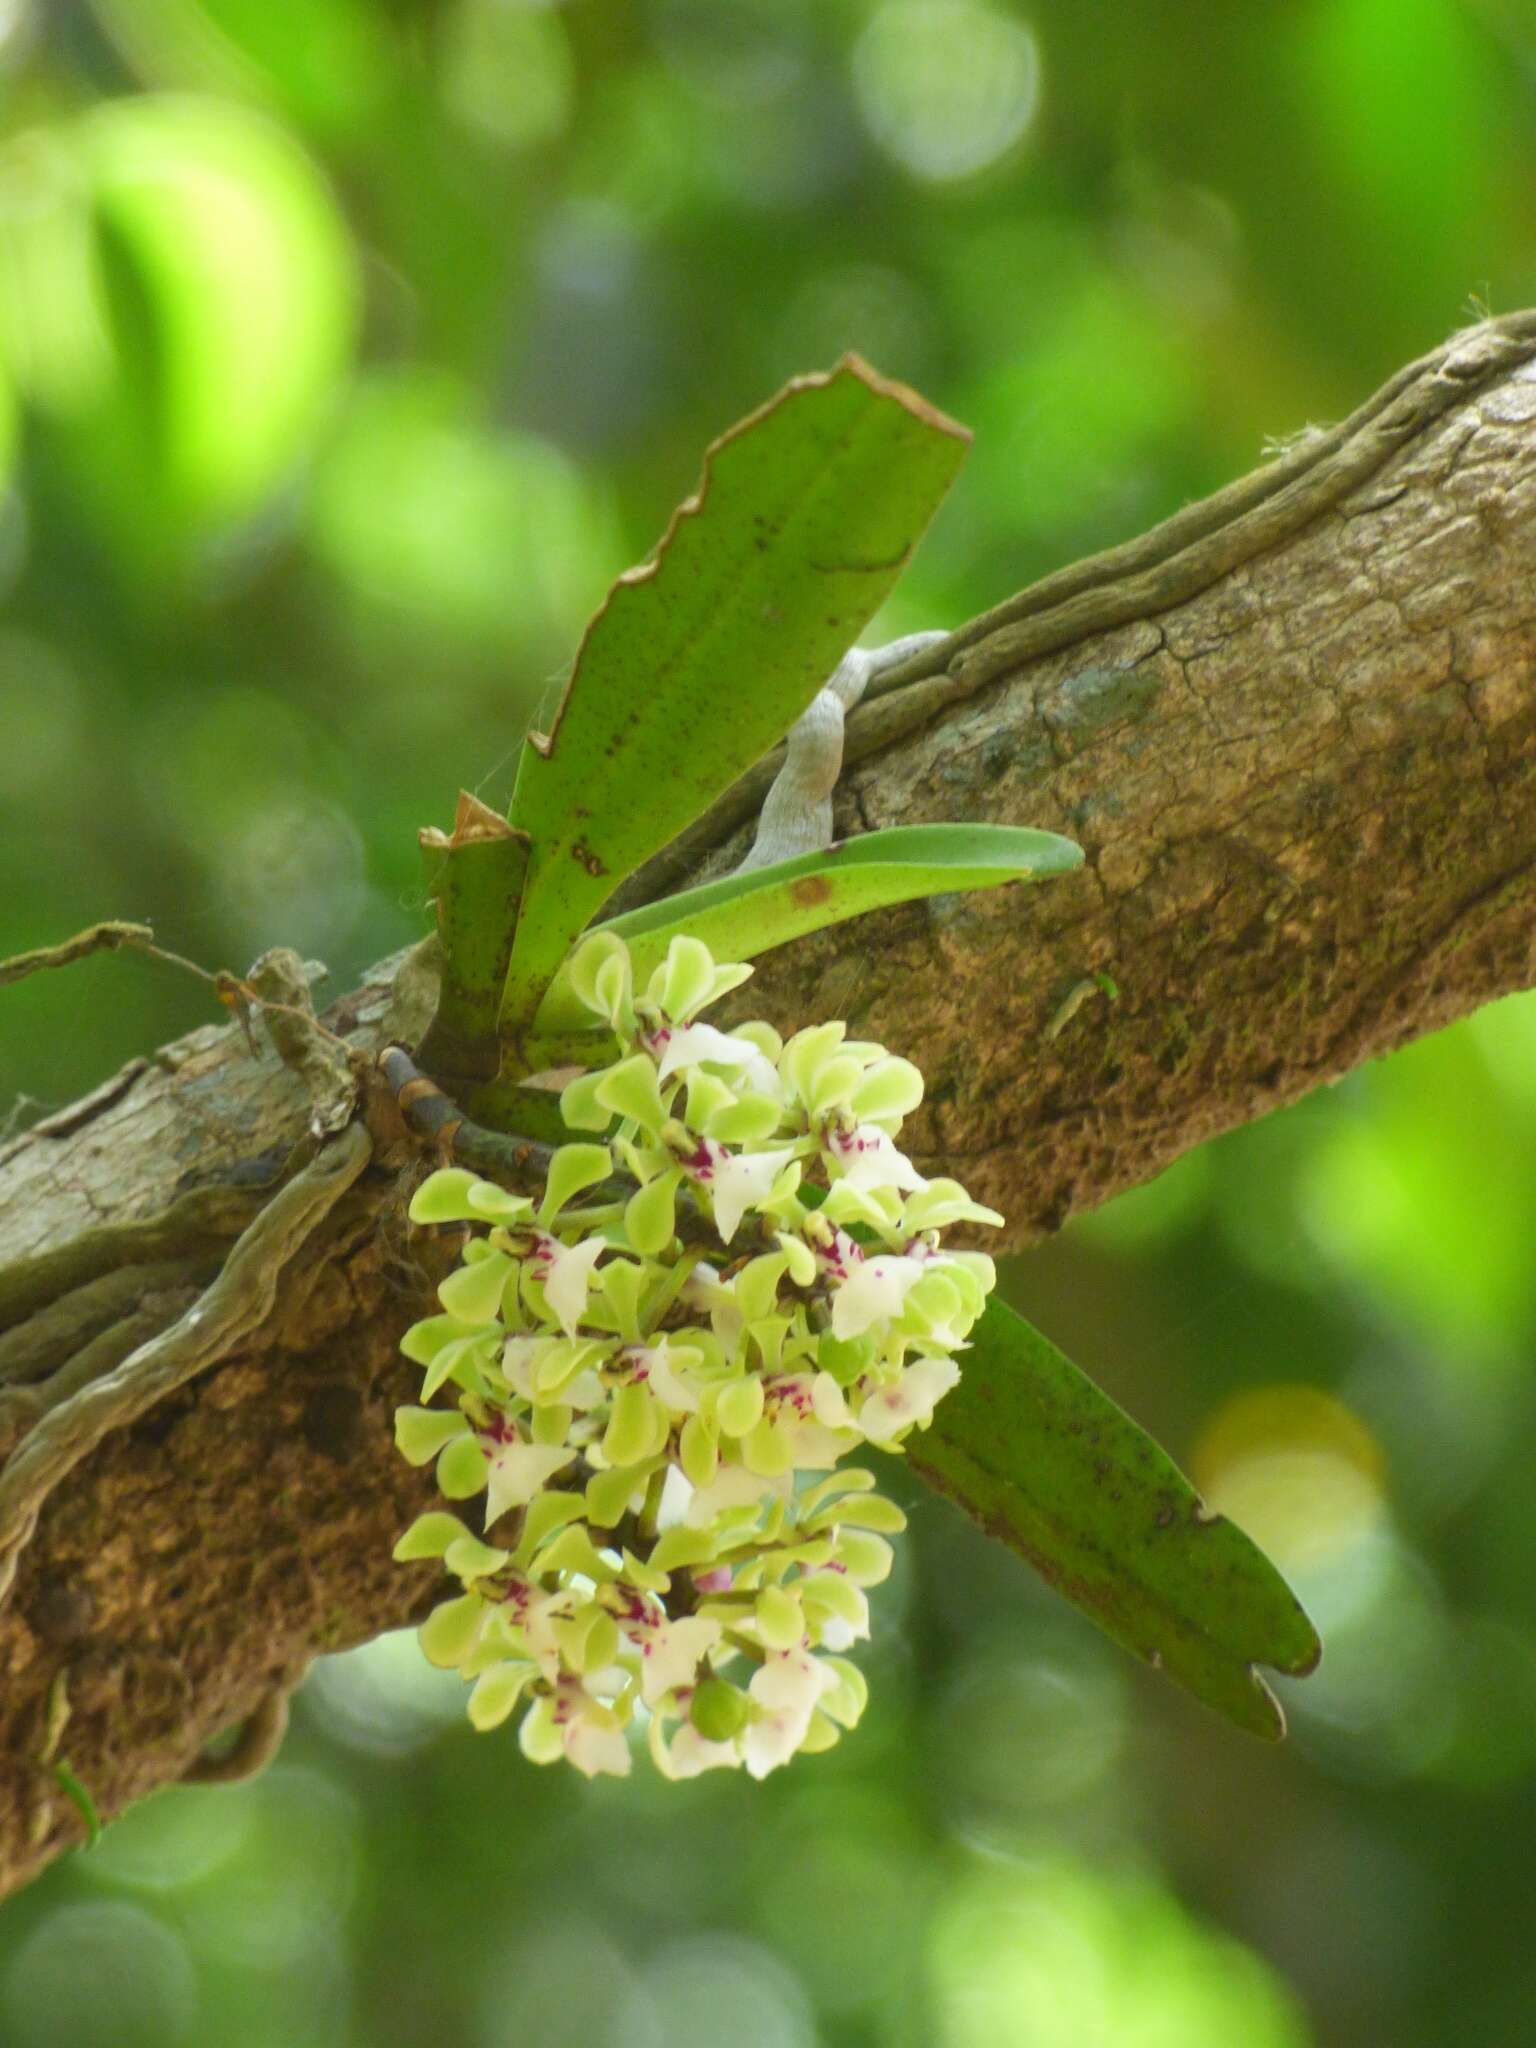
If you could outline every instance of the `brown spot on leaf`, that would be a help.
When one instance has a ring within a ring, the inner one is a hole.
[[[811,907],[825,902],[832,893],[832,883],[825,875],[810,875],[798,879],[791,884],[790,893],[794,902],[801,907]]]

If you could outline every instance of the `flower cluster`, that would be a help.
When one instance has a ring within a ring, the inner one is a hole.
[[[539,1204],[459,1168],[433,1173],[410,1205],[416,1222],[469,1224],[460,1264],[438,1289],[442,1311],[407,1332],[404,1353],[425,1368],[421,1405],[397,1412],[397,1444],[413,1464],[435,1459],[439,1488],[452,1501],[485,1495],[484,1538],[446,1510],[422,1515],[396,1546],[397,1559],[438,1558],[464,1589],[432,1612],[420,1635],[427,1657],[473,1681],[468,1717],[488,1729],[525,1701],[520,1742],[536,1762],[567,1758],[586,1774],[629,1771],[628,1724],[646,1721],[653,1760],[671,1778],[739,1764],[759,1778],[799,1752],[827,1748],[861,1715],[867,1688],[843,1652],[869,1632],[868,1588],[886,1577],[902,1515],[845,1456],[867,1444],[893,1451],[959,1377],[956,1359],[995,1279],[986,1255],[942,1248],[940,1231],[958,1221],[1000,1222],[951,1179],[924,1180],[894,1141],[923,1088],[917,1069],[832,1022],[782,1039],[763,1022],[723,1032],[696,1017],[751,969],[717,965],[702,942],[678,936],[639,998],[623,942],[599,933],[581,947],[569,970],[576,995],[617,1038],[614,1061],[569,1083],[560,1100],[566,1128],[603,1134],[556,1150]]]

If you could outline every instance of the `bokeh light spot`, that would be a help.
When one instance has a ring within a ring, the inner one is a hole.
[[[574,96],[574,69],[568,34],[558,11],[521,0],[461,0],[443,30],[443,84],[448,107],[465,124],[508,148],[529,148],[558,139],[568,124]]]
[[[196,1977],[187,1948],[180,1936],[152,1914],[122,1902],[84,1902],[57,1909],[20,1945],[0,1980],[0,2033],[9,2048],[170,2048],[190,2040],[198,2006]]]
[[[465,1689],[456,1674],[437,1670],[421,1656],[414,1630],[394,1630],[354,1649],[315,1661],[300,1696],[302,1708],[330,1738],[360,1753],[386,1759],[404,1759],[431,1744],[446,1728],[463,1723]]]
[[[1366,1424],[1326,1391],[1303,1385],[1283,1383],[1244,1393],[1226,1402],[1207,1423],[1191,1456],[1191,1475],[1210,1506],[1235,1521],[1284,1568],[1298,1570],[1321,1563],[1359,1541],[1374,1528],[1382,1511],[1384,1482],[1382,1450]]]
[[[356,1887],[360,1816],[355,1798],[336,1779],[310,1768],[279,1764],[250,1785],[250,1833],[243,1854],[215,1871],[179,1901],[184,1925],[202,1949],[247,1967],[269,1971],[296,1970],[333,1953]]]
[[[929,1953],[940,2048],[1083,2048],[1090,2043],[1132,2048],[1306,2048],[1307,2030],[1274,1976],[1258,1958],[1238,1944],[1205,1930],[1154,1884],[1099,1876],[1073,1865],[1044,1863],[1029,1871],[980,1871],[955,1889],[933,1925]]]
[[[817,2048],[817,2034],[803,1993],[793,1975],[763,1947],[739,1937],[708,1935],[686,1937],[668,1944],[651,1958],[621,2011],[611,2048],[716,2048],[726,2033],[733,2048]]]
[[[245,1852],[251,1843],[256,1819],[256,1799],[250,1786],[233,1786],[216,1798],[209,1798],[203,1789],[171,1786],[127,1810],[106,1829],[91,1856],[80,1867],[92,1879],[153,1893],[168,1893],[197,1886]]]
[[[1089,1799],[1112,1773],[1123,1745],[1125,1702],[1122,1674],[1093,1643],[1065,1636],[1053,1644],[1047,1624],[1042,1648],[1033,1656],[992,1644],[970,1654],[955,1672],[938,1705],[933,1734],[939,1795],[949,1824],[967,1840],[1001,1853],[1014,1851],[1036,1839],[1042,1817]]]
[[[1035,38],[1022,23],[972,0],[887,0],[870,21],[853,52],[853,78],[858,107],[873,138],[893,157],[920,178],[936,181],[961,179],[985,170],[1021,139],[1036,114],[1040,90],[1040,62]]]

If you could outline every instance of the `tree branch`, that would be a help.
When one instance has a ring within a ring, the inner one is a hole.
[[[1475,328],[1399,376],[1358,413],[1128,547],[1058,574],[961,629],[852,718],[841,828],[968,817],[1055,828],[1085,844],[1087,868],[1065,883],[901,907],[764,960],[743,1006],[786,1021],[840,1014],[919,1061],[931,1084],[913,1146],[1007,1211],[1015,1245],[1156,1172],[1186,1149],[1536,977],[1536,313]],[[328,1212],[263,1317],[188,1386],[102,1439],[40,1511],[0,1625],[0,1883],[15,1886],[82,1831],[44,1756],[50,1689],[67,1673],[70,1764],[105,1814],[184,1773],[212,1737],[291,1685],[311,1657],[419,1616],[434,1594],[433,1569],[392,1566],[388,1546],[430,1490],[391,1450],[389,1412],[413,1390],[394,1345],[431,1286],[436,1247],[408,1236],[400,1196],[420,1168],[407,1133],[378,1112],[372,1164]],[[20,1394],[63,1371],[70,1399],[88,1398],[92,1344],[106,1367],[125,1354],[111,1334],[137,1314],[176,1327],[154,1285],[183,1284],[259,1212],[311,1114],[301,1080],[224,1027],[182,1041],[0,1151],[0,1379]],[[432,1000],[429,950],[381,966],[325,1020],[360,1051],[419,1040]],[[643,879],[650,890],[735,862],[760,777]]]

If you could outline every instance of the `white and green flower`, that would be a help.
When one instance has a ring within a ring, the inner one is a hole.
[[[484,1730],[520,1715],[519,1742],[535,1762],[566,1761],[589,1777],[630,1772],[630,1721],[645,1718],[654,1766],[671,1779],[742,1766],[756,1779],[835,1742],[864,1709],[864,1679],[841,1654],[870,1634],[869,1588],[887,1576],[902,1515],[846,1457],[864,1444],[893,1451],[933,1417],[995,1276],[985,1255],[942,1248],[948,1224],[998,1221],[951,1179],[925,1180],[895,1141],[923,1089],[917,1069],[832,1022],[781,1039],[766,1023],[720,1031],[697,1014],[749,973],[678,937],[638,998],[626,946],[612,931],[587,938],[569,968],[573,993],[618,1039],[611,1063],[569,1082],[559,1100],[568,1127],[601,1135],[557,1147],[539,1203],[458,1167],[432,1174],[411,1200],[414,1222],[469,1227],[459,1264],[439,1288],[441,1311],[412,1326],[401,1348],[423,1368],[422,1405],[397,1412],[397,1443],[455,1502],[485,1493],[486,1541],[444,1509],[421,1515],[396,1548],[400,1561],[437,1560],[464,1588],[435,1608],[420,1633],[424,1654],[470,1682],[469,1719]]]

